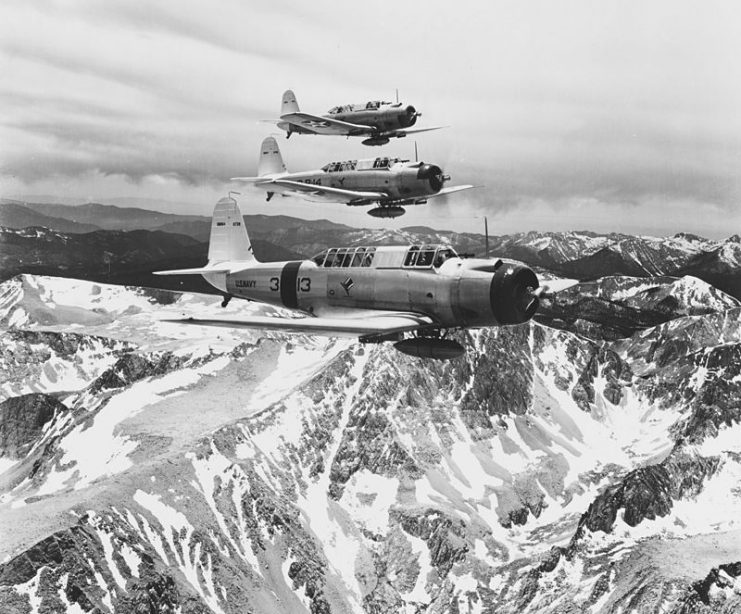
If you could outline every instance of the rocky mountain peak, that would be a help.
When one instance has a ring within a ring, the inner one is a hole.
[[[52,396],[40,393],[33,393],[10,398],[0,403],[0,455],[10,459],[22,459],[39,438],[46,424],[50,422],[55,416],[68,411],[67,407]]]

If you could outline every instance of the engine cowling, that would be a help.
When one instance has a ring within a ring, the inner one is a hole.
[[[433,164],[426,164],[422,163],[417,174],[417,178],[421,180],[427,180],[433,192],[437,192],[441,190],[446,179],[440,167]]]
[[[539,300],[535,291],[539,286],[539,282],[534,272],[524,265],[503,263],[496,271],[492,279],[489,292],[492,311],[499,324],[507,325],[524,323],[533,317],[539,305]]]

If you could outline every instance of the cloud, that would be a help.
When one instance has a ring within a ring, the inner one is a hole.
[[[471,218],[493,211],[517,219],[522,208],[533,207],[553,226],[560,222],[558,211],[584,216],[597,209],[612,224],[640,209],[647,224],[675,210],[681,221],[697,226],[693,206],[706,213],[735,213],[741,194],[741,76],[736,58],[741,54],[741,43],[734,26],[741,14],[734,3],[717,3],[712,9],[668,1],[636,6],[612,0],[596,5],[586,1],[506,3],[407,2],[377,13],[324,1],[295,5],[248,5],[232,0],[214,6],[193,0],[146,5],[127,2],[10,2],[0,7],[0,135],[0,173],[18,186],[46,185],[53,176],[67,189],[85,194],[94,178],[94,187],[156,189],[151,177],[164,177],[181,186],[179,194],[224,185],[228,177],[254,173],[259,141],[275,129],[256,120],[275,117],[283,89],[294,88],[303,109],[320,113],[336,104],[393,95],[394,88],[423,111],[424,124],[451,124],[451,128],[418,137],[422,158],[442,164],[458,183],[484,184],[484,188],[451,198],[436,209],[454,208]],[[331,160],[377,155],[354,140],[296,136],[281,145],[290,170],[316,168]],[[383,154],[412,157],[411,138],[389,143]]]

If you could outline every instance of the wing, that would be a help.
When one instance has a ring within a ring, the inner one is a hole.
[[[396,137],[400,138],[412,134],[429,131],[441,129],[449,127],[450,126],[437,126],[433,127],[407,128],[401,129],[388,131],[380,134],[379,136],[384,137]]]
[[[453,186],[446,188],[441,189],[439,192],[427,196],[424,198],[430,198],[442,196],[461,191],[476,188],[482,186],[476,186],[467,184],[465,185]]]
[[[370,335],[410,332],[435,325],[429,317],[413,313],[397,312],[381,312],[376,315],[368,315],[364,312],[363,317],[341,318],[308,317],[304,318],[287,318],[260,316],[253,316],[238,320],[216,319],[196,319],[192,318],[162,321],[201,326],[212,326],[228,328],[252,328],[331,336],[341,336],[358,337]]]
[[[299,112],[282,115],[280,120],[293,124],[311,132],[324,135],[353,135],[372,134],[373,128],[369,126],[365,125],[354,124],[330,118],[312,115],[307,113]]]
[[[375,192],[357,191],[311,184],[285,179],[275,179],[268,182],[260,183],[260,187],[267,189],[265,185],[275,185],[287,188],[291,191],[307,195],[334,202],[341,202],[351,204],[363,204],[388,199],[388,194],[381,192]]]
[[[425,204],[430,199],[436,197],[442,196],[469,189],[477,188],[483,186],[465,185],[460,185],[442,189],[438,192],[434,194],[430,194],[413,198],[401,199],[392,202],[395,204],[404,205],[413,204]]]

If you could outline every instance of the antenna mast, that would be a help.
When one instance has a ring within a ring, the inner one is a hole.
[[[488,260],[489,256],[489,245],[488,224],[488,220],[486,216],[484,217],[485,227],[485,256]]]

